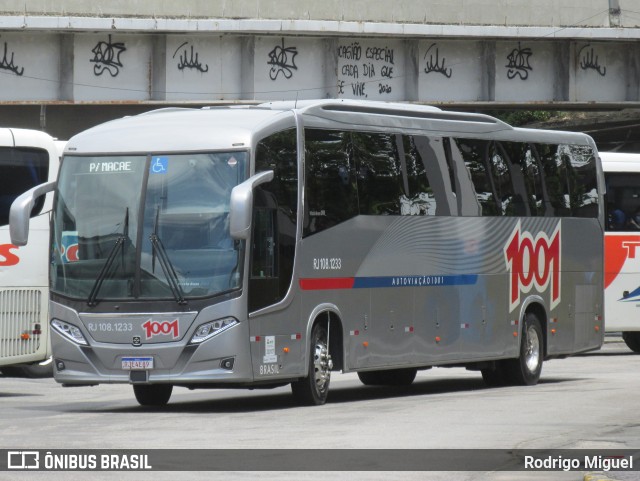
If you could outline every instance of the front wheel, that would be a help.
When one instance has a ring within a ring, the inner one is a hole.
[[[157,407],[164,406],[168,403],[172,393],[173,385],[167,384],[152,384],[150,385],[144,384],[133,385],[133,388],[136,399],[141,406],[155,406]]]
[[[523,332],[521,341],[519,358],[504,361],[505,373],[511,384],[520,385],[533,385],[537,384],[541,374],[544,353],[543,352],[544,339],[542,332],[541,324],[536,315],[532,313],[526,313],[524,321]]]
[[[640,332],[632,332],[626,331],[628,332],[623,332],[622,337],[627,346],[635,353],[640,353]]]
[[[317,324],[313,327],[311,336],[308,375],[305,377],[291,383],[292,392],[294,397],[300,404],[307,405],[321,405],[325,403],[327,398],[329,389],[331,372],[333,365],[329,351],[326,328],[320,324]]]

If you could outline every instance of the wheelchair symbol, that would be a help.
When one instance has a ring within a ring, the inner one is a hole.
[[[167,168],[168,160],[166,157],[155,157],[151,166],[151,173],[159,174],[163,174],[167,172]]]

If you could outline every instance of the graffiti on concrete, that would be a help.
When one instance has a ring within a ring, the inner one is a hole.
[[[606,76],[606,66],[601,66],[597,54],[596,56],[594,50],[593,46],[589,51],[586,51],[583,55],[583,51],[591,46],[589,43],[580,49],[578,55],[580,58],[580,68],[583,70],[594,70],[603,77]]]
[[[286,79],[290,79],[293,75],[293,70],[297,70],[297,67],[295,63],[295,58],[298,54],[297,47],[285,47],[285,41],[283,37],[281,40],[281,45],[276,45],[268,54],[269,59],[267,64],[271,66],[269,74],[272,81],[275,81],[281,73]]]
[[[109,34],[107,42],[100,40],[92,50],[94,57],[89,61],[94,64],[94,75],[99,76],[103,74],[106,70],[112,77],[116,77],[120,73],[120,68],[124,67],[120,60],[120,56],[126,49],[124,42],[112,42],[111,34]]]
[[[7,70],[12,72],[18,76],[22,76],[24,72],[24,67],[20,67],[14,64],[14,53],[16,52],[11,52],[10,59],[8,55],[8,46],[7,42],[4,42],[4,51],[2,59],[0,62],[0,69]]]
[[[339,62],[339,73],[337,85],[339,95],[345,95],[345,88],[355,98],[367,98],[369,94],[367,87],[374,85],[378,96],[383,96],[392,92],[392,86],[389,81],[394,78],[394,49],[387,46],[371,46],[364,48],[357,41],[350,44],[339,45],[337,51]]]
[[[208,64],[203,66],[203,65],[199,60],[199,56],[198,52],[194,52],[194,46],[190,44],[190,52],[189,54],[186,47],[181,53],[180,51],[179,62],[176,67],[180,70],[189,69],[194,69],[204,73],[208,72]],[[190,42],[185,42],[176,49],[172,58],[175,58],[178,53],[182,48],[187,46]]]
[[[439,54],[439,50],[436,43],[432,43],[427,50],[423,58],[426,60],[426,64],[424,69],[425,75],[433,72],[442,74],[447,78],[451,78],[452,74],[452,68],[445,68],[446,59],[444,56],[440,62]],[[431,50],[435,47],[435,52]],[[429,55],[429,59],[427,60],[427,55]],[[434,52],[435,54],[435,59],[434,56]]]
[[[505,67],[507,68],[507,76],[510,80],[518,77],[522,80],[527,80],[529,74],[533,69],[529,63],[529,59],[533,54],[532,49],[527,47],[523,49],[519,41],[518,47],[513,49],[507,56],[508,63]]]

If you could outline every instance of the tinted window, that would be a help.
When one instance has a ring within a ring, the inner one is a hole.
[[[404,154],[399,157],[404,160],[408,189],[408,196],[403,201],[401,211],[402,215],[452,215],[452,204],[454,199],[450,177],[449,169],[445,151],[445,139],[419,136],[404,136],[402,145]]]
[[[453,147],[458,149],[469,172],[475,191],[477,200],[481,207],[481,216],[495,216],[512,215],[515,211],[514,204],[515,195],[511,178],[511,171],[505,157],[504,152],[495,142],[475,139],[459,139],[453,139]]]
[[[594,217],[598,216],[598,199],[596,166],[593,150],[587,146],[538,144],[536,149],[540,156],[550,204],[555,216]]]
[[[640,174],[630,173],[627,172],[623,173],[605,173],[606,182],[607,214],[606,230],[611,231],[640,230]]]
[[[9,212],[11,204],[19,195],[36,186],[48,181],[48,151],[37,149],[0,147],[0,225],[7,225],[9,221]],[[34,206],[31,215],[35,216],[41,212],[44,202],[44,196],[41,196]]]
[[[447,139],[365,132],[349,132],[306,129],[306,181],[308,212],[306,216],[304,234],[309,235],[359,215],[450,215],[455,209],[455,198],[450,180],[449,164],[446,159],[445,144]]]
[[[255,191],[251,264],[250,269],[250,282],[249,307],[252,311],[280,301],[285,297],[291,283],[295,253],[296,228],[298,207],[298,176],[296,140],[296,131],[292,129],[274,134],[259,142],[256,149],[255,168],[256,173],[270,170],[274,171],[274,179],[270,182],[259,186]]]
[[[305,213],[304,235],[309,235],[328,228],[354,217],[358,214],[358,200],[355,168],[351,158],[351,136],[349,132],[308,129],[305,132],[305,168],[306,198],[308,209]]]
[[[401,164],[396,143],[396,136],[391,134],[353,132],[352,137],[354,158],[357,171],[357,183],[359,203],[359,213],[365,215],[401,215],[401,200],[407,197],[408,189],[404,184]]]

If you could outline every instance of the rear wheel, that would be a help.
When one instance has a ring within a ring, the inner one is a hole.
[[[357,373],[360,380],[364,385],[379,386],[407,386],[413,383],[418,369],[412,368],[404,368],[402,369],[398,369],[375,371],[365,371]]]
[[[542,333],[541,323],[533,313],[527,313],[525,317],[520,348],[520,354],[519,358],[504,361],[505,374],[509,382],[516,385],[535,385],[539,380],[541,373],[544,353],[543,348],[544,341]]]
[[[329,351],[326,327],[318,323],[313,327],[311,335],[308,376],[291,383],[292,392],[295,398],[300,404],[309,405],[321,405],[325,403],[327,398],[329,389],[331,372],[333,365]]]
[[[167,384],[152,384],[150,385],[144,384],[134,385],[133,388],[136,399],[141,406],[163,406],[167,404],[172,394],[173,385]]]
[[[627,346],[634,352],[640,353],[640,332],[632,332],[626,331],[628,332],[623,332],[622,337]]]

